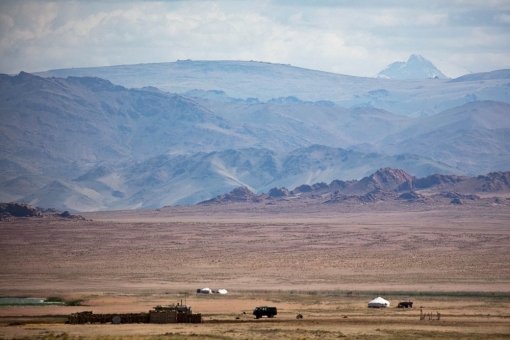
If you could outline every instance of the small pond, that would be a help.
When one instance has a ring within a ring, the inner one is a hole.
[[[15,306],[24,307],[28,307],[47,306],[54,305],[64,305],[64,301],[58,298],[41,298],[19,297],[0,297],[0,307],[17,307]]]

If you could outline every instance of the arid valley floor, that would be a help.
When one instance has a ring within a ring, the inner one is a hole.
[[[0,222],[0,296],[58,297],[83,300],[82,306],[38,307],[0,307],[0,339],[22,338],[147,339],[497,339],[510,339],[510,201],[505,199],[502,204],[472,202],[461,205],[382,202],[367,204],[272,204],[241,204],[160,208],[156,210],[84,213],[85,221],[53,217],[13,218]],[[146,312],[154,306],[177,302],[182,299],[204,318],[203,324],[177,324],[65,325],[65,315],[76,312],[112,313]],[[257,305],[275,305],[279,310],[276,318],[255,320],[251,312]],[[380,295],[391,302],[390,309],[367,309],[367,302]],[[229,289],[226,296],[196,294],[196,288]],[[395,309],[398,301],[415,301],[412,309]],[[433,316],[420,321],[420,310]],[[295,320],[298,313],[305,317],[301,320]]]

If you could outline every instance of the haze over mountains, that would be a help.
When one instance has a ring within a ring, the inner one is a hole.
[[[275,98],[292,96],[304,101],[330,101],[346,108],[361,107],[372,107],[386,110],[393,113],[408,116],[416,116],[436,114],[444,110],[477,100],[491,100],[508,102],[510,97],[510,70],[487,74],[483,82],[469,81],[456,81],[445,79],[388,79],[356,77],[299,68],[287,65],[248,61],[196,61],[185,60],[169,63],[145,64],[90,68],[80,68],[53,70],[35,74],[45,77],[92,76],[107,79],[114,83],[130,88],[141,88],[147,86],[153,86],[163,91],[182,94],[194,90],[214,90],[223,91],[228,97],[241,99],[256,98],[263,103]]]
[[[361,78],[302,69],[284,65],[250,62],[184,62],[50,71],[41,74],[58,78],[44,78],[24,73],[14,76],[0,75],[0,116],[0,201],[16,200],[42,207],[82,211],[112,209],[153,208],[176,204],[192,204],[209,199],[243,185],[255,192],[266,192],[274,187],[294,188],[304,184],[360,179],[386,167],[399,168],[414,176],[423,177],[435,174],[477,175],[510,169],[510,70],[504,70],[487,74],[470,75],[453,80],[443,79],[405,80]]]

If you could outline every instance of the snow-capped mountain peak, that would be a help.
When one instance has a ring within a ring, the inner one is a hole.
[[[391,64],[377,75],[378,78],[403,79],[412,79],[449,78],[444,74],[431,62],[422,56],[417,54],[412,54],[409,58],[407,62],[395,62]]]

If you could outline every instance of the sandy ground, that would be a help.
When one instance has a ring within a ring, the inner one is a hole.
[[[510,208],[504,205],[470,204],[459,206],[437,206],[400,204],[263,206],[243,205],[208,207],[177,207],[146,211],[103,212],[82,214],[88,221],[49,218],[13,219],[0,223],[0,296],[58,296],[83,299],[86,306],[72,307],[0,308],[0,337],[47,336],[64,333],[70,336],[160,336],[170,332],[173,338],[187,337],[236,339],[241,338],[330,338],[347,337],[392,339],[407,338],[485,338],[479,334],[489,334],[491,338],[510,338],[510,250]],[[87,310],[96,312],[146,312],[157,304],[169,304],[183,298],[198,312],[203,313],[206,323],[199,325],[64,325],[58,322],[40,320],[41,315],[55,315]],[[389,297],[394,304],[407,298],[412,299],[427,312],[443,314],[441,320],[419,320],[419,309],[403,310],[392,308],[382,311],[367,310],[366,302],[378,295]],[[255,305],[278,305],[280,312],[275,320],[254,320],[250,314]],[[196,288],[229,289],[230,296],[196,296]],[[21,320],[24,325],[1,327]],[[297,312],[306,316],[304,320],[295,320]],[[460,292],[486,292],[468,295]],[[344,296],[349,291],[354,292],[352,297]]]
[[[365,308],[369,297],[364,295],[345,296],[341,295],[276,293],[236,293],[229,296],[209,296],[191,295],[186,297],[186,303],[192,306],[193,310],[202,313],[205,322],[201,324],[170,324],[164,325],[144,324],[64,325],[65,318],[0,316],[0,337],[7,338],[25,337],[49,339],[82,337],[96,339],[102,338],[117,339],[121,338],[148,339],[340,339],[508,339],[510,335],[510,296],[493,297],[489,295],[474,297],[452,296],[413,296],[415,309],[398,309],[393,306],[400,300],[408,300],[401,296],[385,296],[394,305],[387,309],[376,310]],[[92,310],[97,313],[133,309],[146,312],[148,306],[177,300],[184,296],[177,294],[157,294],[130,296],[114,296],[107,294],[87,295],[87,306],[77,307],[55,307],[48,309],[31,308],[33,315],[44,313],[63,314],[75,309]],[[256,321],[250,311],[257,305],[273,305],[278,307],[278,315],[273,319],[262,318]],[[428,316],[420,321],[420,309]],[[304,317],[301,321],[295,318],[298,312]],[[16,312],[11,307],[9,313]]]

